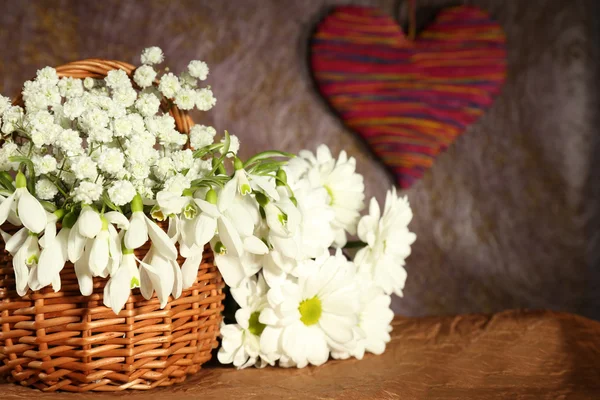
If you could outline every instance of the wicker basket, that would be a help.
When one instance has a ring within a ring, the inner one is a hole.
[[[145,300],[136,288],[119,316],[103,305],[103,290],[107,279],[95,278],[93,295],[81,296],[73,265],[68,262],[61,273],[62,289],[56,293],[49,287],[20,297],[16,292],[11,256],[4,250],[4,243],[0,243],[0,374],[15,382],[47,391],[59,390],[76,392],[99,391],[121,391],[127,389],[149,389],[184,381],[187,375],[197,372],[202,364],[210,360],[212,349],[216,347],[221,317],[224,283],[214,264],[212,250],[206,245],[196,282],[176,300],[171,299],[164,309],[160,309],[158,298]],[[121,62],[91,59],[68,64],[57,68],[60,76],[104,78],[109,70],[121,68],[131,75],[135,67]],[[170,111],[180,132],[187,133],[193,123],[187,113],[173,107]],[[134,252],[142,259],[150,246],[150,241]],[[5,224],[1,229],[14,234],[18,228]],[[19,97],[14,103],[22,102]]]

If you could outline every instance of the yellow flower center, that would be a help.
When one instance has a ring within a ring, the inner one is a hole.
[[[316,324],[319,320],[322,314],[322,307],[321,300],[316,296],[312,298],[304,300],[299,305],[298,309],[301,315],[300,319],[306,326],[310,326]]]
[[[249,319],[249,325],[248,330],[253,334],[257,336],[261,335],[266,326],[266,325],[261,323],[259,320],[260,313],[261,312],[257,311],[252,313]]]

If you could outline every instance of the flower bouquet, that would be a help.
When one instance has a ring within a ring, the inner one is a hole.
[[[380,354],[390,339],[390,294],[402,295],[406,274],[403,264],[416,237],[407,227],[413,215],[406,199],[398,197],[394,189],[388,192],[383,213],[373,198],[367,215],[361,217],[364,200],[363,178],[355,170],[355,160],[342,152],[336,159],[326,146],[296,154],[268,150],[243,160],[238,157],[239,139],[225,131],[218,140],[215,128],[193,124],[186,112],[195,108],[206,112],[217,103],[210,88],[197,86],[209,73],[206,63],[194,60],[180,76],[159,67],[164,58],[161,49],[153,47],[143,51],[140,68],[114,61],[90,60],[39,70],[35,79],[25,83],[21,99],[0,98],[0,222],[5,254],[0,266],[0,361],[0,374],[9,374],[13,380],[47,390],[73,391],[143,389],[180,382],[210,358],[221,324],[222,277],[236,303],[225,313],[233,319],[221,325],[222,342],[217,359],[239,367],[274,365],[303,367],[309,364],[319,365],[333,358],[362,357],[365,351]],[[356,235],[358,240],[347,242],[347,235]]]

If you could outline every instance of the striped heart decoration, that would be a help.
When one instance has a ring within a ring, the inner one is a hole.
[[[350,6],[336,7],[318,26],[311,40],[311,66],[319,91],[337,112],[347,126],[362,136],[385,165],[392,170],[400,187],[408,188],[431,167],[436,156],[444,150],[491,106],[494,97],[500,90],[506,75],[506,49],[504,32],[486,13],[475,7],[461,6],[442,10],[433,22],[412,41],[407,38],[395,20],[374,8]]]

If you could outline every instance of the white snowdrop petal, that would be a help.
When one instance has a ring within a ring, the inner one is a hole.
[[[37,199],[26,190],[23,190],[18,200],[18,214],[24,226],[34,233],[38,233],[45,229],[47,221],[46,211]]]
[[[146,225],[148,229],[148,235],[152,241],[153,246],[155,246],[158,252],[168,259],[172,259],[173,260],[177,258],[177,251],[173,243],[167,233],[162,230],[158,225],[149,219],[150,218],[145,217]]]

